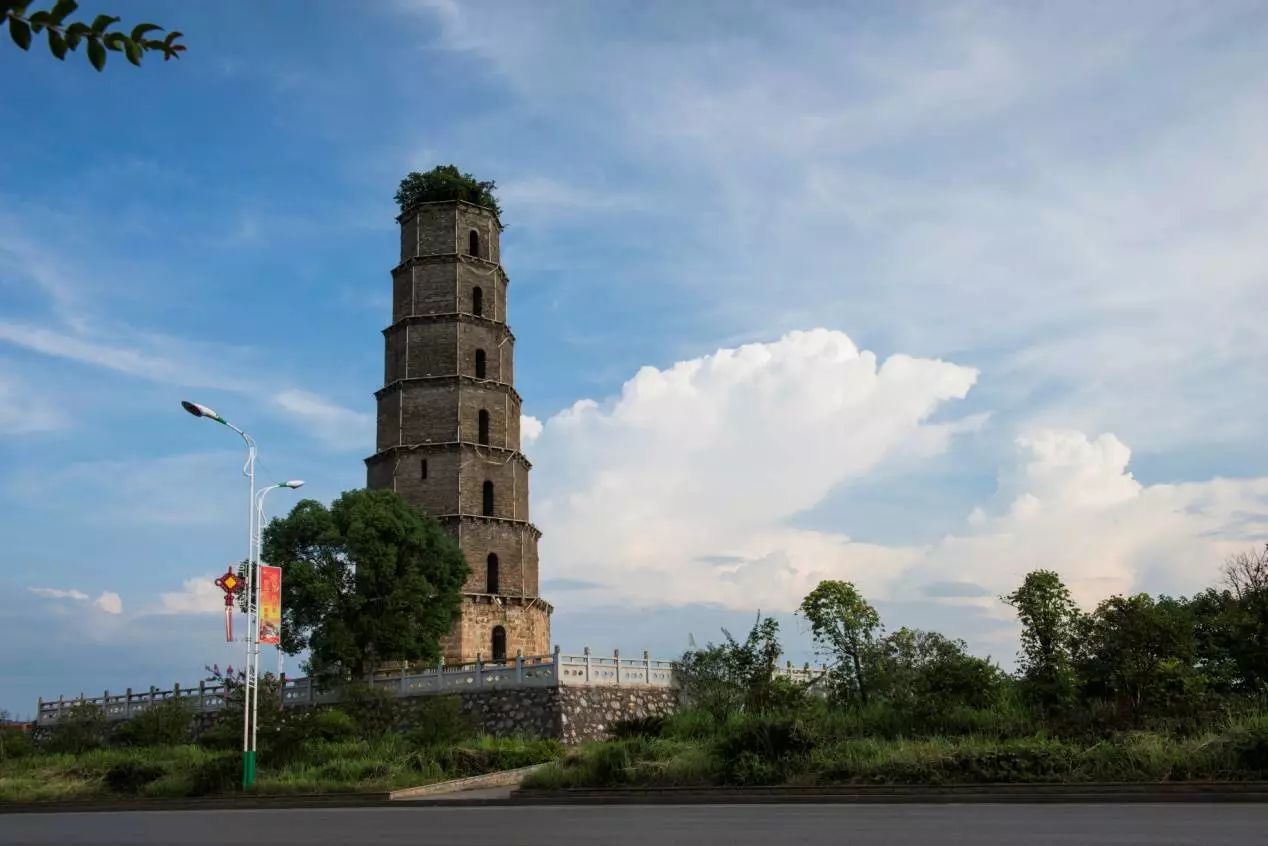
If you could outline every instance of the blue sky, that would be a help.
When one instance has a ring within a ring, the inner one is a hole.
[[[889,624],[940,628],[1007,662],[1016,648],[1012,616],[994,598],[1036,565],[1060,569],[1085,604],[1118,590],[1188,592],[1215,580],[1223,556],[1268,538],[1268,328],[1268,198],[1267,15],[1261,3],[987,4],[401,3],[126,3],[127,22],[151,19],[186,33],[183,60],[106,67],[0,46],[0,78],[7,80],[0,175],[0,708],[29,714],[37,696],[198,679],[202,664],[236,656],[220,642],[209,579],[242,552],[240,453],[230,433],[187,417],[176,404],[187,396],[214,406],[259,439],[266,476],[307,478],[304,494],[326,500],[364,481],[396,240],[392,194],[404,172],[450,162],[500,184],[520,394],[542,431],[525,449],[534,462],[534,517],[543,531],[543,593],[556,604],[555,639],[565,647],[673,653],[761,610],[782,615],[794,659],[806,657],[805,635],[789,612],[817,578],[851,578],[877,602]]]

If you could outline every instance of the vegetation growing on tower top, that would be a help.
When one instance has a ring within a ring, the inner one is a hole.
[[[493,192],[496,186],[495,181],[479,181],[471,173],[462,173],[454,164],[438,166],[425,173],[412,172],[402,179],[395,197],[403,213],[418,203],[454,200],[461,200],[489,208],[500,218],[501,209]]]

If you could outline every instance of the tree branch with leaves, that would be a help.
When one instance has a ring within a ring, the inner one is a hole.
[[[86,53],[91,64],[100,72],[104,69],[109,51],[120,52],[134,65],[140,66],[144,53],[161,52],[165,61],[179,57],[187,48],[177,41],[183,34],[174,30],[161,39],[151,35],[165,31],[163,27],[152,23],[138,23],[127,33],[111,29],[121,18],[104,14],[97,15],[91,23],[67,20],[78,8],[77,0],[59,0],[50,8],[32,12],[30,0],[0,0],[0,10],[12,40],[21,50],[29,50],[35,36],[44,33],[47,38],[50,51],[58,60],[64,60],[67,53],[78,49],[81,44],[86,45]]]

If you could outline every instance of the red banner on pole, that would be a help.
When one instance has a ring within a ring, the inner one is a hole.
[[[261,565],[258,570],[260,579],[258,603],[259,623],[258,643],[280,645],[281,614],[281,567]]]

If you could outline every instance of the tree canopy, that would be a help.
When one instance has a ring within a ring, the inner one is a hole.
[[[301,500],[287,517],[276,519],[264,530],[264,560],[284,568],[282,646],[289,655],[308,649],[308,672],[333,679],[360,679],[384,662],[406,660],[434,661],[439,658],[439,639],[448,632],[459,609],[461,587],[470,571],[460,548],[435,520],[419,512],[390,490],[356,490],[343,493],[329,508],[314,500]]]
[[[402,179],[395,198],[402,212],[407,211],[416,204],[427,202],[461,200],[488,208],[499,218],[500,227],[501,208],[493,192],[496,187],[495,180],[481,181],[469,173],[463,173],[453,164],[438,166],[424,173],[411,172]]]

